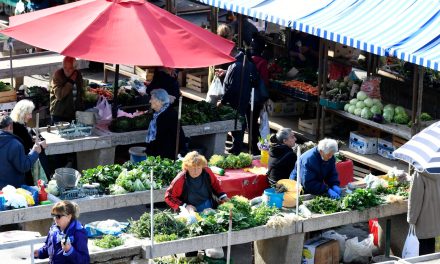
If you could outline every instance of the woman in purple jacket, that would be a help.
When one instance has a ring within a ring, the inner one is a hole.
[[[55,223],[51,227],[44,246],[34,252],[34,257],[41,259],[50,258],[49,263],[54,264],[61,263],[84,264],[90,263],[90,259],[88,249],[88,240],[86,231],[79,221],[77,219],[79,215],[79,209],[78,205],[69,201],[60,201],[54,205],[51,213]]]

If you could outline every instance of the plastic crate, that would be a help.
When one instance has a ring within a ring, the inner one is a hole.
[[[325,98],[320,98],[319,102],[320,104],[321,105],[328,108],[338,110],[343,110],[345,105],[349,102],[334,102],[329,100]]]

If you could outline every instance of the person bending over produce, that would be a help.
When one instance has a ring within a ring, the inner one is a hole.
[[[177,128],[178,115],[174,108],[170,107],[170,101],[168,93],[163,89],[156,89],[151,91],[151,97],[150,101],[151,107],[154,111],[153,118],[149,125],[146,139],[147,147],[146,154],[152,156],[158,156],[175,160]],[[184,132],[180,126],[179,149],[182,149],[185,139]]]
[[[296,138],[293,131],[289,128],[281,128],[276,134],[272,134],[270,138],[269,158],[268,167],[268,181],[271,186],[275,185],[279,180],[284,179],[288,179],[290,173],[294,168],[297,158],[295,153],[292,148],[293,148],[296,142]]]
[[[185,206],[189,212],[202,212],[204,209],[217,207],[217,201],[212,197],[214,196],[222,202],[230,200],[222,189],[216,177],[207,165],[207,162],[204,156],[195,151],[190,152],[184,157],[182,165],[182,170],[174,179],[168,188],[165,195],[165,201],[171,208],[175,210],[179,209],[179,206]]]
[[[90,263],[90,258],[88,248],[88,240],[86,230],[77,219],[79,216],[79,208],[77,204],[69,201],[60,201],[54,205],[51,212],[54,222],[50,229],[44,246],[34,251],[34,257],[41,259],[49,258],[51,263],[55,264],[60,263],[70,263],[75,264],[79,263],[84,264]]]
[[[298,165],[300,169],[301,182],[304,188],[305,193],[313,194],[315,195],[328,194],[331,199],[339,199],[341,194],[340,183],[336,169],[334,154],[338,151],[338,146],[336,140],[326,138],[318,142],[319,145],[307,151],[300,156],[299,159],[290,175],[290,179],[296,180]]]

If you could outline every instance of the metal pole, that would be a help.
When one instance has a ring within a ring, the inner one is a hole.
[[[244,74],[245,72],[247,59],[246,58],[246,48],[244,51],[244,56],[242,64],[241,76],[240,83],[239,98],[238,105],[235,117],[234,129],[237,130],[237,122],[240,106],[241,108],[241,100],[243,87],[244,81]]]
[[[237,17],[238,37],[238,47],[241,48],[243,47],[243,16],[240,14],[238,14]]]
[[[227,264],[230,264],[231,251],[231,247],[232,229],[232,209],[230,209],[229,212],[229,224],[228,228],[227,245]]]
[[[328,41],[324,40],[323,54],[322,77],[322,87],[321,92],[324,97],[326,96],[327,85],[328,69]],[[321,109],[321,118],[320,123],[321,121],[320,127],[321,127],[319,136],[318,140],[319,139],[324,137],[325,125],[325,110],[323,106]],[[318,95],[318,99],[320,95]]]
[[[385,253],[385,257],[388,259],[390,256],[390,250],[391,232],[391,221],[392,220],[388,219],[386,221],[386,230]]]
[[[9,47],[9,51],[10,65],[11,84],[11,87],[15,90],[14,86],[13,69],[13,63],[12,56],[13,44],[13,40],[12,38],[8,38],[7,42]]]
[[[252,88],[251,95],[251,105],[250,120],[248,121],[249,133],[248,141],[249,149],[249,154],[252,154],[253,146],[252,142],[253,142],[254,131],[253,130],[253,125],[254,107],[254,96],[255,88]]]
[[[179,153],[180,129],[181,116],[182,106],[182,97],[184,96],[180,96],[179,99],[178,115],[177,126],[176,142],[175,153],[175,160],[177,160],[178,153]]]
[[[119,64],[116,64],[115,69],[114,83],[113,90],[113,94],[112,113],[112,117],[115,118],[117,117],[118,103],[117,99],[118,91],[119,85],[118,87],[119,77]]]
[[[150,255],[151,253],[151,258],[154,259],[153,251],[154,241],[154,213],[153,186],[153,169],[151,169],[150,172],[150,231],[151,247],[150,251],[151,249]]]
[[[318,139],[321,132],[320,133],[321,128],[320,123],[322,106],[319,103],[319,98],[321,94],[322,89],[323,69],[322,71],[323,65],[323,56],[324,48],[323,40],[324,39],[320,38],[319,45],[319,57],[318,76],[318,97],[317,110],[316,114],[317,118],[316,137],[316,139]]]

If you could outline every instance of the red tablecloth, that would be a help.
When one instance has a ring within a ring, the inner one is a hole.
[[[235,195],[241,195],[249,199],[251,199],[262,195],[265,189],[269,188],[266,175],[258,175],[251,172],[246,172],[241,169],[227,169],[224,176],[216,175],[224,191],[227,193],[228,197],[231,197]],[[259,160],[255,160],[252,162],[252,166],[262,167]]]

